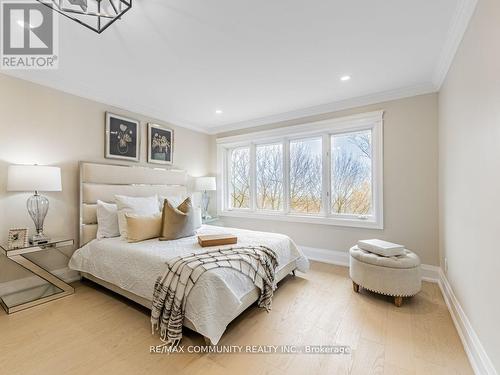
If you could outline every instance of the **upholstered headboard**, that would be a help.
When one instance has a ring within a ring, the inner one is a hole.
[[[103,164],[87,162],[80,162],[80,226],[79,245],[82,246],[96,237],[97,227],[96,207],[97,200],[113,203],[115,194],[131,196],[172,195],[182,195],[187,193],[187,173],[182,170],[155,168],[139,166]]]

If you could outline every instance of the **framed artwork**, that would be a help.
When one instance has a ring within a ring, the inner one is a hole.
[[[24,248],[28,246],[28,229],[26,228],[17,228],[13,229],[10,229],[8,235],[8,247],[9,249],[13,249]]]
[[[106,137],[105,154],[105,158],[128,160],[138,162],[140,155],[140,125],[139,121],[110,113],[106,111],[106,129],[105,133]]]
[[[173,130],[172,130],[160,125],[149,123],[148,126],[148,163],[165,164],[173,164]]]

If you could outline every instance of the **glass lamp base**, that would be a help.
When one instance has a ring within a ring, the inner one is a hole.
[[[208,212],[208,210],[210,199],[208,194],[207,191],[204,191],[202,195],[202,206],[201,204],[202,210],[202,219],[205,220],[212,218]]]
[[[50,240],[50,238],[43,233],[38,233],[34,235],[29,239],[30,244],[35,245],[48,243]]]
[[[49,202],[47,198],[41,195],[39,195],[37,191],[34,192],[36,193],[27,200],[27,207],[29,214],[34,222],[36,233],[30,239],[30,244],[34,245],[48,243],[50,238],[43,233],[43,223],[49,208]]]

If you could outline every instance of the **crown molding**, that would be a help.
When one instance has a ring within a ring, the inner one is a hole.
[[[431,83],[426,83],[372,94],[328,103],[268,116],[250,120],[219,126],[208,128],[208,134],[219,134],[225,132],[241,129],[254,127],[303,118],[369,105],[425,94],[437,92],[436,87]]]
[[[225,145],[233,143],[246,142],[249,140],[256,141],[264,139],[287,137],[291,134],[295,137],[303,135],[308,135],[329,130],[334,127],[340,130],[347,126],[350,130],[354,124],[358,127],[362,127],[383,121],[384,110],[374,111],[339,117],[318,121],[314,121],[305,123],[272,129],[268,129],[244,134],[217,138],[215,143]]]
[[[58,80],[54,80],[49,83],[44,79],[30,77],[26,78],[22,73],[16,73],[9,71],[1,70],[0,77],[8,76],[13,78],[22,80],[46,87],[102,104],[108,105],[124,111],[136,113],[143,116],[152,118],[171,125],[184,128],[206,134],[210,134],[207,129],[190,123],[183,120],[167,116],[158,108],[142,105],[135,103],[125,96],[117,98],[112,98],[102,92],[98,92],[93,88],[81,83],[74,85],[68,89],[64,81]]]
[[[446,78],[448,72],[453,62],[455,56],[466,31],[470,21],[474,13],[478,0],[460,0],[457,6],[450,25],[442,52],[437,63],[433,78],[433,83],[437,89],[439,91]]]

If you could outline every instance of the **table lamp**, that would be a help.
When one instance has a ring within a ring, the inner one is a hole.
[[[43,224],[49,208],[49,200],[44,196],[39,194],[39,192],[58,191],[62,191],[61,180],[61,172],[59,167],[32,165],[12,165],[8,167],[7,181],[7,191],[23,191],[21,192],[33,191],[35,194],[28,198],[27,203],[27,209],[34,223],[37,232],[30,239],[30,244],[43,244],[49,242],[50,238],[43,233]]]
[[[208,208],[210,199],[207,191],[216,191],[216,177],[197,177],[195,183],[195,190],[203,192],[202,197],[202,218],[206,220],[211,218],[208,212]]]

